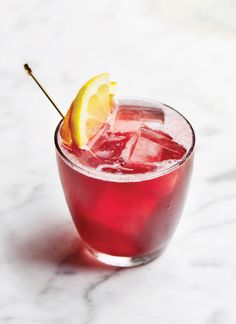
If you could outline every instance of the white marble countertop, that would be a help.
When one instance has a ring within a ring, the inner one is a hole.
[[[0,3],[1,20],[0,47],[0,135],[1,141],[0,192],[1,199],[0,208],[0,323],[21,324],[29,323],[134,324],[236,324],[236,260],[235,256],[236,240],[236,111],[235,107],[236,97],[236,3],[232,1],[143,0],[57,1],[21,1],[11,0]],[[196,159],[191,189],[181,222],[168,248],[161,258],[143,267],[123,270],[100,266],[90,261],[79,246],[79,240],[64,200],[57,172],[54,150],[53,133],[59,117],[30,79],[25,75],[22,66],[25,61],[29,63],[48,91],[65,113],[80,85],[92,75],[105,71],[109,71],[113,79],[119,81],[118,94],[152,97],[176,107],[192,121],[197,134]]]

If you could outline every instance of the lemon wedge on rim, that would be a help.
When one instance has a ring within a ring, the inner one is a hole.
[[[60,131],[63,142],[70,147],[73,141],[79,148],[85,148],[89,141],[98,130],[107,120],[112,110],[113,104],[113,98],[116,88],[116,82],[110,82],[108,73],[104,73],[96,76],[87,81],[79,91],[65,117]]]
[[[113,90],[113,94],[114,92],[115,84],[112,82],[110,86],[109,74],[105,73],[98,75],[94,77],[84,84],[84,85],[79,91],[77,95],[72,104],[71,121],[70,120],[72,138],[74,143],[80,148],[84,148],[89,141],[92,137],[98,130],[107,120],[111,112],[112,108],[110,97],[110,90]]]

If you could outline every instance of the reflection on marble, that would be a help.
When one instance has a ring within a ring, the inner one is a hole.
[[[100,324],[104,323],[217,324],[236,324],[236,261],[234,255],[236,243],[236,173],[235,169],[236,153],[235,123],[236,119],[236,65],[236,6],[233,1],[141,0],[102,0],[98,2],[69,0],[65,2],[52,0],[48,1],[11,0],[0,3],[1,18],[0,103],[0,136],[2,145],[0,171],[1,220],[0,233],[0,322],[13,324],[40,323]],[[63,111],[67,109],[79,86],[92,75],[108,70],[113,79],[119,81],[118,94],[152,97],[176,107],[192,122],[197,134],[196,160],[192,184],[182,220],[172,241],[163,256],[153,262],[142,267],[124,270],[104,266],[91,259],[82,248],[65,203],[58,177],[54,154],[53,133],[58,121],[57,114],[24,72],[22,66],[27,61]]]

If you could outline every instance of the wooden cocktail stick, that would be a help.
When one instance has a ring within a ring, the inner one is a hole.
[[[32,78],[40,88],[49,100],[60,115],[64,120],[64,116],[60,110],[49,96],[45,90],[40,83],[33,74],[32,70],[31,69],[28,64],[24,64],[24,68],[27,72]]]

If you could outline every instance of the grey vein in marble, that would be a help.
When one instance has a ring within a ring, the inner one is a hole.
[[[87,287],[83,294],[83,297],[87,306],[88,310],[87,317],[84,321],[83,324],[92,324],[93,321],[96,315],[95,310],[95,301],[93,297],[93,295],[97,288],[98,288],[103,284],[109,280],[109,279],[114,277],[120,269],[117,269],[107,274],[102,276],[99,280]]]

